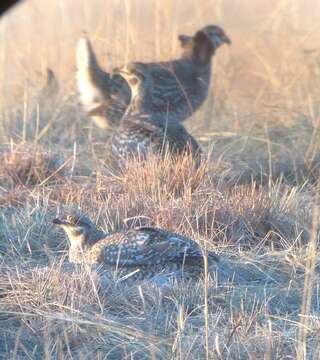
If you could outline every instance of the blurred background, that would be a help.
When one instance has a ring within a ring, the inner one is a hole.
[[[44,72],[47,66],[51,67],[65,86],[72,86],[75,68],[74,59],[74,48],[82,30],[86,30],[93,42],[101,62],[106,69],[127,61],[137,59],[145,61],[174,58],[179,54],[178,34],[182,33],[191,34],[206,24],[220,24],[234,41],[231,49],[222,48],[216,59],[217,65],[215,78],[219,81],[224,81],[230,96],[230,91],[238,96],[264,96],[272,88],[276,95],[279,91],[278,86],[284,85],[283,91],[289,91],[303,74],[294,72],[294,66],[315,54],[306,54],[305,51],[318,50],[320,42],[320,2],[315,0],[300,1],[296,0],[203,0],[196,2],[189,0],[170,1],[166,0],[98,0],[86,1],[62,0],[56,1],[24,0],[8,12],[0,20],[0,84],[1,104],[5,103],[22,86],[25,79],[34,77],[36,71]],[[227,80],[233,84],[226,84]]]

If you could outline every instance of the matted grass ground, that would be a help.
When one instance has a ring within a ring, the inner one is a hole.
[[[319,146],[320,55],[318,50],[319,30],[316,21],[320,10],[317,2],[304,4],[303,10],[298,2],[278,1],[264,2],[259,9],[250,2],[204,2],[198,6],[193,2],[149,1],[142,12],[139,2],[78,2],[47,2],[46,8],[39,2],[31,0],[0,21],[1,45],[0,192],[0,359],[78,358],[83,359],[237,359],[320,358],[319,330],[320,326],[318,238]],[[120,174],[111,174],[106,164],[105,143],[109,134],[97,129],[82,113],[75,96],[74,71],[74,48],[81,29],[88,31],[103,65],[108,68],[132,59],[146,60],[171,58],[179,54],[176,34],[191,33],[205,24],[219,22],[234,41],[232,47],[221,49],[213,64],[214,81],[208,100],[186,125],[201,144],[208,156],[196,172],[186,157],[175,163],[168,157],[161,161],[153,158],[143,165],[133,162]],[[68,244],[63,233],[50,224],[55,215],[73,209],[85,212],[106,232],[141,225],[153,225],[175,231],[192,238],[205,248],[215,251],[222,257],[218,269],[197,282],[171,282],[162,288],[149,281],[134,287],[112,282],[101,287],[94,274],[89,274],[85,268],[73,269],[65,258]],[[56,72],[60,85],[59,93],[45,99],[39,91],[43,86],[41,75],[47,65]]]

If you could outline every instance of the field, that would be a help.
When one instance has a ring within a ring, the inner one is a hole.
[[[320,102],[320,5],[317,1],[279,0],[170,1],[166,0],[51,1],[27,0],[0,19],[0,359],[320,359],[320,290],[318,248],[320,156],[319,128]],[[105,144],[110,132],[100,130],[81,111],[76,96],[74,50],[82,29],[87,31],[103,67],[109,69],[132,60],[146,61],[171,59],[180,56],[177,34],[192,34],[205,24],[220,24],[232,40],[232,47],[222,47],[213,60],[213,81],[207,101],[185,124],[200,143],[206,154],[206,159],[198,170],[193,170],[187,157],[174,164],[168,156],[161,161],[152,157],[143,165],[132,161],[121,175],[111,173],[106,165]],[[119,282],[99,287],[95,277],[84,268],[72,271],[66,257],[68,244],[64,234],[50,223],[57,215],[75,209],[88,214],[105,232],[141,225],[152,225],[181,233],[197,241],[204,249],[217,251],[221,258],[218,268],[197,281],[173,281],[161,288],[151,281],[132,286]],[[54,71],[59,82],[59,90],[51,93],[44,88],[46,67]]]

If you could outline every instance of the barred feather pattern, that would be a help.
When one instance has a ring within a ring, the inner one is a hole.
[[[180,59],[164,62],[155,62],[146,64],[154,82],[154,94],[151,109],[154,116],[163,119],[165,115],[172,120],[181,122],[193,114],[201,105],[207,97],[211,78],[211,60],[216,50],[224,43],[231,43],[221,28],[212,25],[199,30],[193,37],[179,36],[184,39],[181,43],[183,53]],[[98,105],[100,100],[109,105],[104,107],[104,113],[100,115],[100,119],[104,119],[106,126],[117,126],[124,114],[130,102],[131,92],[125,80],[119,76],[112,77],[100,68],[89,40],[85,37],[80,39],[77,50],[78,86],[80,97],[86,111],[91,116],[90,111]],[[211,39],[206,35],[201,34],[212,34]]]
[[[162,118],[167,117],[179,122],[183,121],[192,115],[201,105],[207,96],[211,76],[210,73],[210,66],[207,66],[200,72],[192,74],[192,69],[191,60],[185,59],[177,63],[178,69],[170,63],[171,70],[169,70],[166,63],[158,64],[149,64],[151,69],[151,74],[154,80],[154,95],[151,109],[155,117]],[[112,79],[112,86],[108,87],[108,92],[102,91],[103,96],[97,98],[109,105],[104,108],[104,112],[102,115],[107,121],[111,127],[115,127],[120,121],[130,103],[131,95],[130,89],[127,88],[125,80],[119,76]],[[185,69],[189,71],[190,75],[187,79],[178,75],[183,71],[179,68]],[[94,108],[94,104],[90,104],[91,109]],[[90,116],[90,109],[88,109],[88,113]]]

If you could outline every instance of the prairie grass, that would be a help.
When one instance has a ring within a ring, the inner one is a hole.
[[[258,9],[251,1],[204,1],[199,5],[192,1],[143,1],[143,7],[138,1],[46,2],[31,0],[25,2],[0,21],[0,142],[0,358],[7,359],[263,359],[293,358],[314,359],[319,358],[320,294],[318,249],[319,199],[319,99],[320,65],[318,20],[320,12],[319,4],[313,0],[302,5],[297,1],[262,1]],[[199,168],[195,169],[187,156],[173,161],[168,154],[162,160],[152,157],[143,163],[133,161],[117,173],[111,171],[106,162],[105,143],[110,133],[98,129],[83,114],[77,103],[74,80],[74,48],[81,29],[87,30],[103,66],[108,69],[129,60],[169,59],[178,56],[179,48],[176,36],[180,33],[192,33],[207,23],[220,23],[233,40],[233,47],[221,49],[214,60],[213,71],[214,81],[207,101],[185,125],[201,144],[206,154]],[[100,283],[97,274],[67,263],[68,244],[64,234],[50,223],[54,217],[69,210],[77,210],[87,214],[106,232],[143,225],[161,227],[180,233],[197,241],[203,249],[217,252],[221,258],[219,266],[197,281],[171,281],[162,287],[150,280],[134,286],[121,282]],[[59,82],[59,93],[43,95],[45,67],[53,68]]]

